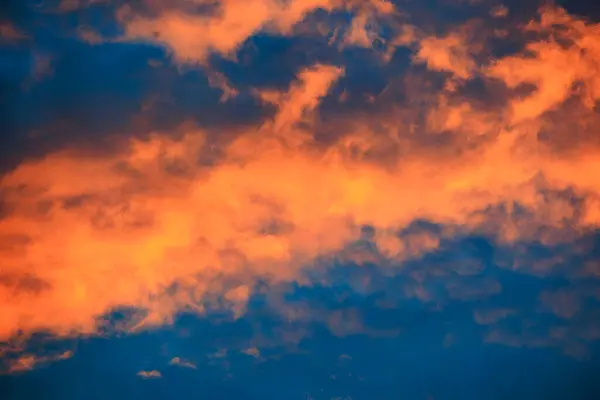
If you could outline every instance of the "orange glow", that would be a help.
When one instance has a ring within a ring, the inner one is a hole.
[[[352,130],[326,147],[315,142],[314,131],[320,101],[345,72],[339,67],[318,64],[299,72],[297,81],[285,93],[260,93],[278,108],[273,120],[243,132],[224,148],[224,158],[210,168],[196,163],[208,140],[205,131],[189,129],[180,139],[170,139],[158,132],[146,140],[132,139],[118,152],[90,157],[71,150],[56,151],[38,160],[25,161],[1,178],[0,188],[7,212],[0,222],[0,340],[21,331],[49,330],[57,334],[94,333],[98,329],[100,316],[121,305],[147,309],[148,316],[136,326],[168,322],[175,313],[187,307],[202,313],[205,297],[220,293],[238,316],[242,313],[255,279],[296,280],[300,268],[309,267],[316,257],[336,253],[360,237],[360,226],[367,224],[376,228],[375,241],[382,255],[400,261],[436,248],[441,238],[423,234],[401,237],[394,233],[420,218],[452,226],[447,233],[491,229],[504,241],[535,238],[550,244],[566,238],[540,233],[543,226],[559,231],[570,222],[580,231],[600,225],[600,148],[590,146],[576,156],[553,153],[535,139],[546,122],[545,115],[576,94],[584,102],[599,100],[598,67],[600,60],[598,29],[559,13],[545,18],[558,18],[573,29],[565,31],[576,36],[576,45],[566,49],[553,42],[541,41],[527,46],[534,56],[509,56],[480,69],[485,78],[501,80],[510,89],[529,82],[537,88],[529,97],[511,100],[506,109],[480,111],[466,99],[459,105],[444,100],[427,111],[431,134],[444,135],[444,130],[460,130],[457,141],[471,142],[482,135],[488,139],[458,152],[461,143],[453,142],[441,151],[422,149],[410,131],[382,138],[357,116]],[[283,32],[317,7],[330,8],[339,2],[324,0],[296,2],[283,8],[278,1],[222,1],[222,12],[211,18],[166,13],[153,21],[134,16],[126,21],[127,37],[150,37],[155,30],[179,60],[203,60],[209,51],[230,53],[268,21]],[[422,40],[417,58],[432,70],[450,71],[465,80],[479,70],[457,38]],[[575,206],[564,200],[543,197],[540,188],[572,189],[585,200],[582,217],[576,218]],[[498,217],[484,212],[495,204],[527,206],[532,215],[525,223],[508,214]],[[367,153],[404,143],[409,151],[389,163],[374,163]],[[380,121],[392,127],[399,116],[392,110]],[[581,81],[585,90],[574,94],[572,85]],[[549,24],[543,21],[530,29],[542,30]]]
[[[286,3],[276,0],[222,0],[216,13],[212,15],[197,15],[168,11],[155,18],[150,18],[134,15],[128,6],[123,7],[118,14],[124,23],[127,39],[153,41],[163,44],[173,52],[175,59],[181,62],[204,62],[210,51],[233,57],[234,52],[244,41],[257,32],[264,30],[284,35],[290,34],[296,24],[302,21],[306,15],[319,9],[329,11],[336,9],[364,9],[363,15],[390,14],[394,12],[394,6],[386,0],[355,1],[351,0],[294,0]],[[213,4],[213,0],[195,0],[197,4]]]

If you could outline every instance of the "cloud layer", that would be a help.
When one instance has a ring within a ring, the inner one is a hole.
[[[96,33],[94,45],[147,43],[166,49],[170,61],[184,74],[185,69],[205,71],[209,85],[224,93],[218,101],[232,105],[232,119],[244,95],[261,110],[260,118],[243,125],[211,127],[185,120],[168,129],[153,126],[157,106],[142,109],[137,116],[144,133],[111,132],[102,148],[67,143],[35,157],[23,158],[1,177],[0,262],[0,341],[44,331],[60,336],[97,334],[112,323],[105,316],[125,306],[140,311],[115,329],[124,331],[169,323],[181,311],[203,314],[216,303],[241,318],[259,282],[308,284],[306,276],[336,257],[357,264],[375,263],[393,270],[441,249],[445,241],[474,234],[488,237],[500,246],[515,248],[531,242],[554,250],[566,246],[579,255],[586,251],[580,240],[597,231],[600,220],[600,156],[597,103],[600,99],[600,27],[555,7],[543,6],[530,21],[514,22],[506,8],[489,8],[488,25],[475,18],[439,31],[411,20],[410,12],[383,0],[364,2],[325,0],[181,1],[169,3],[150,1],[111,8],[118,35]],[[244,63],[244,50],[255,35],[314,38],[339,56],[310,60],[294,71],[294,79],[286,85],[240,86],[218,66]],[[384,72],[385,88],[374,93],[352,92],[356,65],[345,63],[348,52],[358,52]],[[580,311],[580,297],[594,297],[590,293],[541,293],[539,306],[566,320]],[[472,287],[449,281],[446,286],[450,298],[463,299],[496,294],[503,288],[491,278]],[[315,315],[309,317],[326,320],[334,334],[362,331],[362,323],[350,314]],[[514,263],[503,267],[523,274],[552,275],[558,262]],[[510,309],[477,310],[473,318],[480,325],[494,325],[513,315]],[[60,2],[59,14],[106,6],[106,2]],[[426,303],[436,296],[417,284],[402,289],[406,295]],[[599,277],[592,260],[584,267],[572,265],[563,275]],[[459,261],[451,269],[465,275],[480,273],[481,266]],[[4,24],[7,41],[23,40],[19,28]],[[489,342],[516,343],[496,329],[486,337]],[[279,312],[291,318],[304,318],[299,310],[280,305]],[[402,52],[409,54],[404,66],[393,64]],[[423,220],[440,228],[435,230],[417,229]],[[158,377],[154,370],[140,372],[140,377]],[[341,322],[356,319],[354,328]],[[511,44],[512,51],[498,50]]]

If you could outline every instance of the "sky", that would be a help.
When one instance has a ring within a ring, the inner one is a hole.
[[[600,159],[600,6],[589,0],[3,0],[0,13],[0,399],[140,399],[441,400],[548,399],[591,400],[600,398]]]

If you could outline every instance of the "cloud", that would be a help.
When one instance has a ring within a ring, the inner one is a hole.
[[[529,321],[522,321],[519,332],[517,332],[497,327],[492,328],[485,334],[484,341],[488,344],[499,344],[515,348],[532,348],[536,349],[553,348],[558,348],[565,355],[581,361],[589,359],[591,352],[589,347],[589,343],[580,331],[559,326],[552,326],[541,329],[533,324]]]
[[[493,7],[490,11],[490,15],[491,15],[496,18],[502,18],[508,16],[509,12],[509,8],[504,5],[500,5]]]
[[[143,379],[155,379],[162,378],[162,374],[158,371],[156,370],[152,370],[148,371],[142,370],[137,373],[137,376]]]
[[[328,92],[332,84],[343,75],[343,70],[337,67],[324,65],[316,65],[301,71],[298,75],[298,80],[297,84],[293,84],[286,93],[268,92],[259,94],[263,100],[275,104],[278,110],[271,129],[276,132],[295,123],[300,122],[317,107],[320,101]],[[288,131],[286,134],[291,135]]]
[[[18,43],[29,37],[19,29],[12,23],[8,21],[0,21],[0,43],[4,42],[9,43]]]
[[[213,87],[219,88],[222,92],[220,100],[221,102],[225,102],[232,98],[236,97],[239,93],[237,89],[234,88],[226,77],[222,73],[215,71],[208,70],[207,75],[209,80],[209,84]]]
[[[65,13],[72,12],[78,10],[82,8],[93,6],[93,5],[109,3],[111,0],[61,0],[57,7],[57,11],[61,13]]]
[[[414,48],[414,60],[429,70],[409,65],[410,72],[399,80],[407,100],[400,104],[386,101],[394,83],[373,102],[373,113],[343,113],[331,119],[326,107],[349,72],[340,58],[336,63],[317,62],[299,69],[287,89],[256,88],[252,92],[272,113],[270,118],[255,125],[222,129],[216,141],[207,128],[184,124],[177,132],[152,130],[145,136],[115,138],[111,151],[86,151],[74,146],[53,151],[40,158],[24,160],[0,180],[2,203],[0,262],[0,339],[46,330],[57,335],[95,334],[104,327],[106,315],[122,306],[141,310],[122,330],[170,323],[179,311],[204,313],[214,302],[242,318],[258,281],[275,283],[304,280],[306,271],[322,268],[322,260],[342,259],[361,265],[375,263],[392,268],[442,248],[449,239],[472,234],[488,236],[504,247],[533,242],[549,247],[568,244],[599,227],[600,146],[592,146],[593,123],[582,136],[581,153],[560,152],[553,144],[570,140],[570,132],[552,130],[552,113],[561,113],[561,120],[575,122],[592,116],[597,99],[598,27],[553,8],[544,8],[522,35],[535,34],[522,52],[481,60],[484,51],[472,42],[468,27],[430,36],[407,27],[397,43]],[[394,12],[386,2],[370,2],[367,9],[354,3],[321,0],[288,2],[254,1],[222,1],[204,13],[185,12],[185,7],[160,7],[144,11],[122,8],[118,13],[127,41],[143,40],[169,48],[177,62],[205,62],[212,53],[233,57],[243,42],[261,30],[278,35],[293,35],[293,27],[316,10],[359,10],[347,40],[365,47],[372,39],[364,21]],[[443,278],[442,288],[449,298],[469,301],[499,295],[504,287],[493,277],[477,277],[485,266],[464,259],[426,270]],[[352,308],[311,314],[303,308],[283,307],[277,311],[293,320],[317,319],[338,336],[359,334],[396,335],[398,330],[366,328],[360,312]],[[401,287],[403,294],[426,304],[437,299],[433,290],[414,273],[414,281]],[[467,89],[477,80],[503,94],[505,101],[481,103]],[[242,95],[224,73],[211,69],[210,81],[223,92],[223,102]],[[510,314],[504,310],[478,311],[473,318],[481,325],[498,324]],[[576,307],[559,307],[551,295],[539,299],[559,316],[576,316]],[[487,340],[512,344],[514,338],[492,331]],[[553,268],[554,262],[534,265],[541,276]],[[440,229],[419,229],[418,221],[428,221]],[[531,272],[530,267],[510,262],[508,268]]]
[[[549,292],[547,291],[540,294],[540,300],[543,305],[544,306],[549,309],[555,314],[561,318],[568,319],[576,315],[580,310],[581,306],[579,296],[577,293],[565,290],[560,290],[555,292]]]
[[[42,356],[34,354],[24,353],[15,358],[4,360],[4,365],[1,366],[0,373],[5,372],[10,374],[23,373],[27,372],[42,365],[46,365],[54,362],[68,359],[72,357],[73,353],[70,351],[66,351],[62,353],[54,355],[46,355]]]
[[[169,365],[172,365],[185,368],[193,369],[197,369],[197,366],[193,363],[180,358],[181,357],[174,357],[169,363]]]
[[[242,352],[247,355],[255,358],[259,358],[260,356],[260,350],[255,347],[251,347],[253,348],[244,349]]]
[[[471,77],[476,67],[465,39],[458,33],[451,33],[444,37],[426,37],[419,41],[419,49],[415,56],[415,61],[425,63],[430,70],[443,71],[451,72],[459,78],[466,79]]]
[[[290,35],[295,25],[303,21],[308,14],[317,10],[351,9],[358,8],[366,13],[391,13],[394,8],[392,4],[384,0],[372,0],[364,2],[358,2],[342,0],[296,0],[284,3],[274,0],[253,0],[244,2],[225,0],[220,1],[196,0],[195,4],[209,7],[210,11],[206,13],[187,13],[177,9],[167,9],[152,18],[139,15],[127,6],[120,9],[118,14],[125,30],[125,39],[130,40],[141,40],[159,43],[169,48],[178,62],[189,63],[205,62],[211,53],[232,57],[241,44],[248,38],[262,30],[281,35]],[[360,14],[362,18],[368,14]]]
[[[53,59],[51,55],[40,53],[34,53],[32,56],[32,65],[30,75],[27,79],[22,82],[21,87],[26,91],[30,90],[36,84],[43,80],[51,77],[53,73]]]
[[[81,319],[72,326],[64,325],[66,329],[94,330],[94,318],[113,307],[135,303],[144,298],[168,308],[177,307],[175,302],[159,300],[162,291],[177,283],[185,287],[192,283],[194,293],[177,292],[177,296],[197,296],[209,288],[202,289],[194,283],[203,274],[220,274],[221,266],[235,270],[256,259],[277,262],[289,260],[284,237],[261,232],[265,224],[271,224],[273,207],[277,208],[277,201],[250,187],[250,192],[240,193],[241,197],[254,211],[243,209],[236,211],[236,194],[228,192],[229,180],[245,173],[246,167],[233,164],[223,165],[219,176],[205,175],[191,162],[203,145],[204,135],[200,132],[187,134],[184,143],[155,136],[150,142],[132,141],[121,162],[112,158],[81,161],[69,151],[58,153],[18,169],[4,177],[3,187],[7,189],[7,202],[22,198],[17,182],[25,181],[35,192],[41,188],[50,203],[59,202],[57,212],[47,208],[47,222],[30,229],[28,225],[42,216],[36,212],[30,214],[25,204],[1,222],[5,239],[14,238],[15,245],[6,249],[8,256],[3,265],[9,273],[18,275],[32,268],[21,271],[19,259],[24,256],[32,261],[59,245],[66,251],[48,268],[40,266],[39,279],[47,284],[46,293],[58,309],[42,310],[49,304],[44,298],[17,293],[11,306],[2,318],[2,331],[9,334],[18,328],[12,324],[36,325],[44,312],[59,328],[62,324],[64,312],[79,314]],[[311,104],[310,96],[323,94],[310,81],[306,86],[310,92],[296,88],[297,93],[284,101],[283,116],[290,119],[288,105],[300,104],[300,110]],[[47,229],[53,230],[56,218],[81,230],[77,236],[65,236],[61,238],[43,233]],[[236,157],[254,157],[237,141],[227,149]],[[36,169],[49,163],[56,166],[35,183],[32,179]],[[247,298],[236,288],[225,297],[233,303],[244,302]],[[83,274],[80,278],[63,275],[67,262]],[[94,276],[102,270],[107,282],[91,285],[86,276]],[[73,168],[83,172],[84,180],[76,184],[69,171]],[[262,181],[263,162],[259,159],[255,164],[257,184]],[[161,262],[161,258],[168,263],[154,272],[143,266]],[[15,240],[22,236],[37,243],[32,246]],[[197,269],[188,263],[195,258],[202,260]],[[132,288],[130,279],[140,279],[141,286]],[[206,211],[214,206],[222,209],[209,216]],[[2,289],[3,298],[13,296],[8,289]],[[67,244],[72,240],[82,240],[82,246]],[[151,194],[144,189],[146,179],[152,188]],[[33,300],[28,312],[20,307]],[[157,207],[164,208],[165,215],[156,215]],[[172,201],[183,200],[179,211]],[[87,259],[93,253],[99,262],[95,263]],[[235,219],[222,225],[228,214]],[[126,236],[131,237],[132,243],[120,242]],[[113,295],[126,296],[113,303]],[[305,161],[300,161],[299,168],[307,168]],[[42,199],[30,198],[35,206]],[[61,244],[52,242],[56,239],[68,241]],[[119,238],[109,238],[120,231]],[[138,253],[129,253],[136,246]],[[163,159],[158,166],[156,157]],[[88,179],[96,175],[95,182]],[[121,271],[121,266],[130,265]]]
[[[569,15],[562,9],[547,7],[541,9],[539,20],[529,22],[528,30],[545,36],[549,35],[548,39],[527,43],[526,48],[527,54],[506,57],[491,65],[487,72],[488,76],[500,79],[511,89],[526,84],[534,85],[535,89],[530,95],[514,99],[510,105],[511,120],[515,123],[536,118],[548,111],[555,109],[571,96],[577,97],[589,107],[593,107],[600,95],[600,82],[598,78],[598,66],[597,61],[600,56],[598,37],[598,26],[588,24]]]

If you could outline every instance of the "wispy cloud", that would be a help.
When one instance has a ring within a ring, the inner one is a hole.
[[[189,361],[187,361],[179,357],[174,357],[169,363],[169,365],[172,365],[180,367],[193,369],[197,369],[196,365],[193,363]]]
[[[2,372],[13,374],[26,372],[38,367],[58,361],[65,360],[71,358],[74,354],[70,351],[66,351],[62,353],[54,355],[46,355],[40,356],[40,355],[24,353],[19,355],[18,357],[7,360],[2,367]]]

